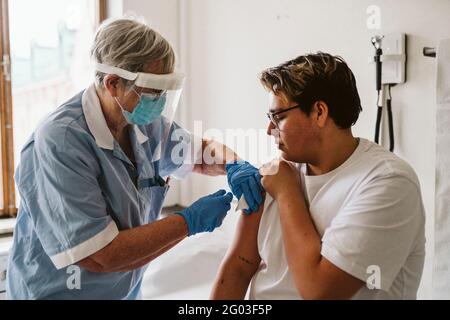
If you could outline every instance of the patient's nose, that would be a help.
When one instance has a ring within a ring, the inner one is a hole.
[[[273,135],[273,130],[275,130],[276,129],[273,123],[271,122],[273,121],[269,121],[269,124],[266,132],[267,134],[267,135],[271,136],[269,135]]]

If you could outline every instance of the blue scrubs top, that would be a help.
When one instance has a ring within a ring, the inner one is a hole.
[[[93,85],[57,109],[42,121],[22,150],[21,159],[15,177],[21,200],[7,274],[7,296],[12,299],[140,299],[140,288],[145,267],[126,272],[102,273],[92,273],[81,268],[74,271],[73,265],[106,246],[118,235],[119,231],[140,226],[155,221],[159,216],[168,187],[160,177],[171,175],[181,179],[192,170],[194,161],[187,161],[194,139],[191,134],[174,123],[170,124],[163,118],[148,125],[130,128],[130,137],[136,161],[136,167],[127,157],[108,129],[95,89]],[[155,150],[165,129],[173,133],[159,161],[153,161]],[[170,157],[175,150],[178,157]],[[79,285],[74,277],[79,275]]]

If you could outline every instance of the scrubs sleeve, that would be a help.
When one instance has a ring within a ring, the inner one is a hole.
[[[202,162],[202,139],[194,135],[174,122],[172,122],[170,129],[169,138],[163,156],[160,169],[161,176],[166,176],[170,175],[177,179],[182,179],[192,172],[195,164]]]
[[[37,169],[34,178],[34,190],[21,190],[28,193],[26,205],[35,227],[35,231],[45,252],[50,258],[56,268],[60,269],[84,259],[106,246],[118,235],[118,229],[112,218],[107,212],[106,205],[98,181],[101,171],[94,152],[93,139],[85,133],[63,125],[53,124],[36,132],[33,158]]]

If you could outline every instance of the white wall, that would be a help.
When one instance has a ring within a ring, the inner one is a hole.
[[[420,294],[420,298],[431,298],[431,258],[433,253],[435,133],[435,60],[422,56],[422,47],[427,46],[436,46],[440,38],[450,38],[450,2],[445,0],[379,0],[319,0],[315,1],[297,0],[192,0],[148,1],[124,0],[124,11],[132,10],[151,18],[155,27],[181,50],[182,67],[189,75],[187,88],[184,97],[182,124],[191,129],[194,120],[203,120],[203,129],[214,128],[265,128],[267,122],[265,118],[267,98],[257,79],[257,75],[264,69],[301,54],[319,50],[344,56],[355,74],[364,110],[353,133],[372,140],[376,113],[373,66],[368,64],[368,57],[374,53],[369,38],[375,34],[402,32],[408,35],[407,83],[393,88],[392,92],[396,134],[396,153],[407,160],[415,169],[421,182],[427,217],[427,260]],[[205,194],[227,185],[225,179],[195,176],[183,182],[179,200],[186,204]],[[367,7],[374,4],[381,8],[381,30],[367,30]]]
[[[107,17],[115,17],[122,16],[123,12],[123,0],[107,0]]]

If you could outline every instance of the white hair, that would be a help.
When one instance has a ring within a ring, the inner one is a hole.
[[[173,72],[175,65],[175,54],[173,49],[167,40],[151,28],[144,22],[132,17],[126,17],[118,19],[109,19],[103,22],[96,32],[94,42],[91,48],[91,58],[96,62],[117,67],[133,72],[143,72],[148,63],[162,61],[163,67],[163,72],[168,73]],[[105,74],[97,71],[96,76],[97,84],[102,85]]]

